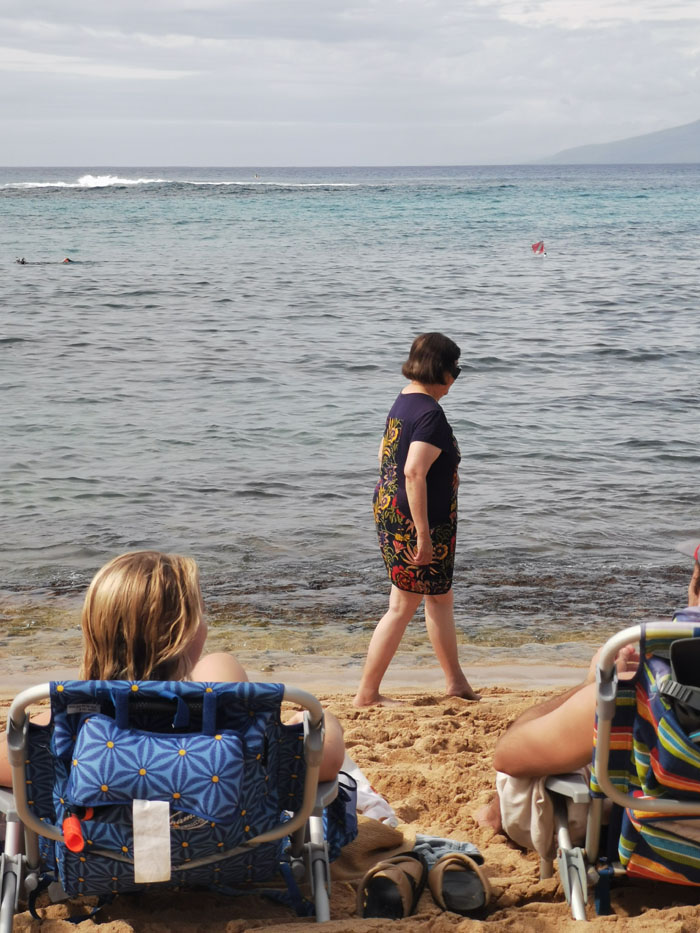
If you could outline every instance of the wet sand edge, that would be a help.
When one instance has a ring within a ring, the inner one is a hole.
[[[587,670],[584,666],[552,665],[527,662],[486,665],[466,665],[467,674],[475,689],[493,687],[534,690],[564,689],[582,681]],[[263,671],[250,667],[247,672],[251,681],[287,683],[317,693],[353,694],[359,681],[360,665],[350,668],[324,667],[323,672],[298,669],[283,671]],[[383,688],[386,692],[442,694],[445,685],[439,669],[422,667],[416,668],[397,666],[389,669],[383,681]],[[77,679],[77,668],[51,667],[45,669],[4,671],[0,688],[0,696],[7,698],[28,687],[51,680]]]

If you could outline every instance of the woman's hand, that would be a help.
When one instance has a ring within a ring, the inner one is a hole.
[[[615,660],[618,676],[621,679],[631,679],[637,671],[640,659],[639,652],[639,646],[634,644],[624,645],[618,653]],[[586,679],[586,683],[595,683],[597,667],[600,655],[602,651],[602,646],[592,657]]]
[[[426,565],[431,563],[433,556],[433,545],[429,535],[426,537],[418,536],[415,549],[408,545],[406,552],[412,564],[419,565]]]

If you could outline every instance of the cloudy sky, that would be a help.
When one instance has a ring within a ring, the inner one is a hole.
[[[451,164],[520,162],[545,156],[571,146],[614,140],[700,119],[700,3],[693,0],[320,0],[43,0],[0,0],[0,165],[248,165]]]

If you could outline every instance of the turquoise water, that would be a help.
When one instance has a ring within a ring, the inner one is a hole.
[[[462,346],[463,374],[443,404],[463,452],[455,596],[461,638],[488,643],[558,641],[582,637],[683,604],[689,563],[673,551],[674,541],[700,534],[696,487],[698,469],[696,364],[699,303],[700,166],[516,167],[381,169],[0,169],[0,313],[3,555],[0,578],[6,611],[25,601],[76,600],[96,567],[122,550],[151,546],[194,554],[202,565],[207,602],[220,617],[253,620],[266,632],[302,617],[342,640],[365,633],[385,606],[388,588],[370,517],[377,448],[386,413],[403,382],[399,368],[416,333],[442,329]],[[542,238],[548,255],[535,257],[530,245]]]

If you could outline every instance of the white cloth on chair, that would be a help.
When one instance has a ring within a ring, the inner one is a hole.
[[[550,795],[545,789],[546,777],[534,778],[514,777],[497,771],[496,788],[498,793],[503,830],[517,844],[534,851],[544,858],[553,858],[556,853],[556,846],[553,803]],[[585,839],[588,804],[578,804],[568,801],[568,814],[572,845],[580,845]],[[590,775],[590,767],[585,767],[578,770],[588,782]]]

